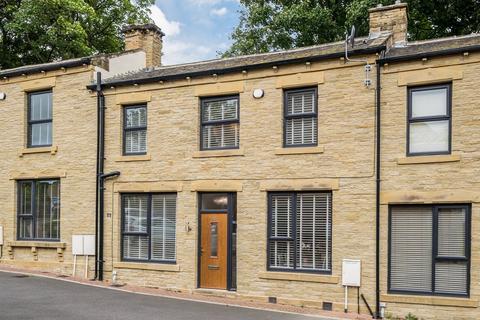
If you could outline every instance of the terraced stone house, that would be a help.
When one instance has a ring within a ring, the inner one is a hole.
[[[83,265],[87,263],[86,276],[100,280],[336,310],[368,313],[367,303],[378,314],[404,315],[410,312],[426,319],[480,319],[480,174],[480,114],[478,93],[480,66],[480,38],[478,34],[416,42],[407,42],[407,4],[398,3],[369,10],[370,36],[293,50],[168,66],[161,65],[162,32],[152,24],[125,28],[126,52],[0,70],[0,108],[4,116],[0,129],[4,136],[0,164],[0,217],[2,254],[0,264],[84,276]],[[87,262],[87,236],[95,235],[94,256]],[[346,290],[344,284],[358,287]]]

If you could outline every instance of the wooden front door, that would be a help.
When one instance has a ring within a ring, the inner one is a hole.
[[[227,213],[201,213],[201,262],[200,287],[204,288],[219,289],[227,289],[227,273],[228,245],[227,241],[228,227],[228,217]]]

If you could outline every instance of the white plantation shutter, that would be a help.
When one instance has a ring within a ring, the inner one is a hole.
[[[162,261],[169,262],[175,262],[176,256],[176,194],[134,194],[130,195],[123,195],[123,250],[123,259]]]
[[[324,270],[330,270],[331,260],[331,249],[330,245],[331,233],[331,219],[330,194],[326,193],[308,193],[297,195],[297,212],[296,216],[297,226],[297,268],[301,269]]]
[[[135,107],[125,107],[125,126],[124,131],[125,139],[124,152],[125,154],[144,153],[147,151],[147,110],[146,106],[139,106]]]
[[[433,222],[432,211],[430,207],[393,207],[391,213],[391,251],[390,290],[429,292],[432,290],[432,232]]]
[[[466,245],[465,241],[467,214],[466,209],[462,208],[438,208],[438,257],[451,257],[466,258]],[[435,270],[435,291],[439,293],[454,294],[467,294],[468,265],[466,261],[444,261],[436,263]]]
[[[331,193],[289,193],[287,194],[272,194],[270,198],[270,216],[269,231],[270,235],[269,246],[269,268],[285,269],[331,271]]]
[[[239,146],[239,101],[237,97],[232,98],[218,99],[209,100],[209,99],[202,101],[201,115],[202,123],[202,149],[229,148],[235,148]]]
[[[204,126],[203,131],[203,149],[215,148],[219,148],[236,147],[239,145],[239,123],[231,123],[229,124],[224,124],[210,125]]]
[[[123,240],[123,257],[127,259],[136,259],[143,260],[148,259],[149,238],[147,233],[148,211],[148,196],[144,195],[126,195],[123,202],[124,208],[124,223],[123,231],[125,234]],[[130,234],[132,233],[142,233],[140,234]]]
[[[134,131],[126,131],[125,144],[125,153],[141,153],[146,152],[147,148],[146,149],[147,143],[147,131],[145,130],[136,130]]]
[[[293,220],[293,195],[273,195],[271,199],[271,213],[270,234],[273,239],[278,238],[291,239],[289,240],[270,240],[270,255],[269,264],[271,268],[294,268],[294,248],[292,228]]]
[[[317,143],[317,134],[316,136],[317,128],[317,120],[316,116],[311,118],[302,118],[286,119],[286,145],[292,145],[315,144]]]
[[[151,227],[151,259],[154,260],[175,261],[176,255],[176,194],[166,194],[164,195],[152,195],[152,202]]]
[[[317,123],[318,121],[316,111],[316,89],[308,89],[304,90],[290,90],[285,92],[286,107],[285,122],[285,144],[288,146],[317,144]]]
[[[124,238],[123,248],[124,258],[129,259],[144,260],[148,259],[148,236],[130,235],[125,235]]]

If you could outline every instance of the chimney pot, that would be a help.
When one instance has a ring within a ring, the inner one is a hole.
[[[124,27],[122,31],[125,39],[125,50],[127,51],[140,49],[144,51],[146,56],[146,67],[149,68],[157,67],[161,65],[161,61],[163,42],[163,38],[164,34],[159,27],[152,23],[151,24],[135,25],[131,25]]]

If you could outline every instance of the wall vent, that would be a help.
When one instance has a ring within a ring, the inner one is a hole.
[[[277,302],[277,298],[275,297],[268,297],[268,302],[274,304],[278,303]]]
[[[326,311],[331,311],[333,310],[333,306],[332,302],[323,302],[322,305],[322,309]]]

